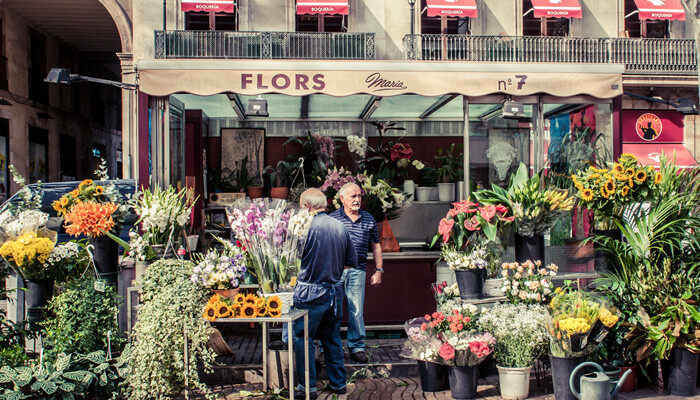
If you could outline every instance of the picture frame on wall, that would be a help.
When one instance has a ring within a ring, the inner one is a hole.
[[[258,128],[221,128],[221,171],[227,170],[236,171],[236,162],[240,163],[247,155],[248,163],[248,171],[253,180],[261,185],[264,166],[265,142],[265,130]]]

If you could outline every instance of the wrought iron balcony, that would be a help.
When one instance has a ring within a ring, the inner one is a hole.
[[[487,62],[565,63],[613,63],[626,65],[626,74],[677,75],[697,75],[697,63],[695,43],[694,39],[587,38],[559,37],[518,37],[496,36],[444,35],[405,35],[404,40],[404,55],[406,59],[413,60]]]
[[[320,59],[343,60],[369,60],[375,57],[373,33],[310,33],[288,32],[245,32],[169,30],[155,32],[155,57],[173,59]]]

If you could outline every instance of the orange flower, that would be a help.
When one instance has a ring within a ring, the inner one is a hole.
[[[71,190],[70,194],[73,198],[77,198],[78,197],[80,193],[78,189],[76,189],[72,191]]]
[[[74,236],[83,235],[94,237],[98,237],[110,231],[114,226],[114,222],[112,215],[118,208],[116,204],[110,203],[103,203],[85,202],[74,205],[71,209],[69,213],[65,215],[66,232]]]
[[[96,195],[102,195],[104,191],[104,188],[101,186],[96,186],[94,190]]]
[[[79,184],[78,189],[81,190],[86,186],[89,186],[93,184],[93,180],[89,179],[86,179]]]

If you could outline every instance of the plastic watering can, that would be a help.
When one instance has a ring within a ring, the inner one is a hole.
[[[578,365],[571,374],[569,381],[570,389],[574,396],[580,400],[614,400],[618,392],[625,380],[632,371],[628,369],[622,376],[615,386],[611,389],[613,381],[604,373],[604,369],[596,363],[592,362],[585,362]],[[594,367],[597,371],[583,375],[580,379],[580,392],[576,390],[575,383],[575,378],[580,370],[586,367]]]

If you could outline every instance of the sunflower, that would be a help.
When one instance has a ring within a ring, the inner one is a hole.
[[[282,303],[280,298],[277,296],[272,296],[268,298],[267,302],[267,306],[270,312],[275,311],[281,311],[282,307]]]
[[[77,198],[80,194],[81,193],[77,190],[79,189],[76,189],[74,190],[69,193],[73,198]]]
[[[252,318],[256,316],[257,314],[256,309],[253,305],[249,303],[245,303],[241,308],[241,317],[248,318]]]
[[[632,177],[630,177],[628,181],[628,184],[629,188],[633,188],[634,186],[634,178]]]
[[[654,181],[656,185],[657,184],[660,184],[662,180],[662,173],[660,172],[656,172]]]
[[[635,180],[640,183],[642,183],[646,181],[647,177],[647,173],[643,170],[638,170],[635,175]]]
[[[616,173],[615,175],[615,179],[618,181],[623,182],[628,180],[628,175],[626,175],[622,173]]]
[[[231,306],[231,309],[230,316],[234,318],[239,317],[241,316],[242,304],[238,303],[235,303],[235,304]]]
[[[625,197],[629,194],[629,190],[630,190],[628,186],[623,186],[622,191],[622,196]]]
[[[581,198],[585,201],[591,201],[593,198],[593,192],[591,189],[587,188],[581,192]]]
[[[237,293],[234,298],[234,302],[237,303],[243,303],[246,301],[246,297],[245,295],[241,293]]]
[[[204,310],[203,315],[204,318],[212,322],[216,320],[217,316],[217,312],[212,304],[207,304]]]
[[[605,186],[602,186],[600,189],[601,195],[606,199],[608,199],[610,195],[608,191],[606,190]]]
[[[213,305],[218,303],[221,302],[221,298],[220,297],[218,294],[215,294],[210,298],[208,303]]]
[[[611,193],[615,191],[615,185],[613,181],[611,180],[609,180],[605,182],[604,187],[607,192]]]
[[[254,305],[256,302],[258,298],[255,294],[249,293],[251,294],[246,295],[245,300],[245,302],[251,305]]]
[[[624,168],[621,164],[617,163],[615,163],[613,167],[613,171],[618,174],[623,173],[624,169]]]
[[[230,312],[231,312],[230,308],[227,304],[222,302],[216,305],[215,308],[217,318],[226,318],[230,316]]]
[[[265,298],[257,298],[254,304],[256,308],[264,307],[266,303]]]
[[[256,311],[256,316],[259,317],[265,317],[268,313],[268,308],[264,305],[262,306],[257,308]]]
[[[636,156],[632,155],[634,154],[626,153],[624,153],[620,155],[619,160],[623,160],[634,161],[636,162],[637,160]]]
[[[583,185],[581,183],[577,182],[576,181],[575,186],[577,190],[582,191],[583,189]]]
[[[598,173],[594,173],[590,175],[587,179],[587,180],[591,180],[600,178],[602,176]]]
[[[102,195],[104,192],[104,188],[101,186],[96,186],[94,190],[94,191],[96,195]]]
[[[635,171],[633,168],[628,168],[625,170],[625,174],[629,176],[633,176]]]
[[[273,310],[269,309],[268,312],[270,317],[277,318],[281,316],[281,311],[279,310]]]
[[[79,184],[78,189],[81,190],[86,186],[89,186],[93,184],[93,180],[89,179],[85,179]]]

